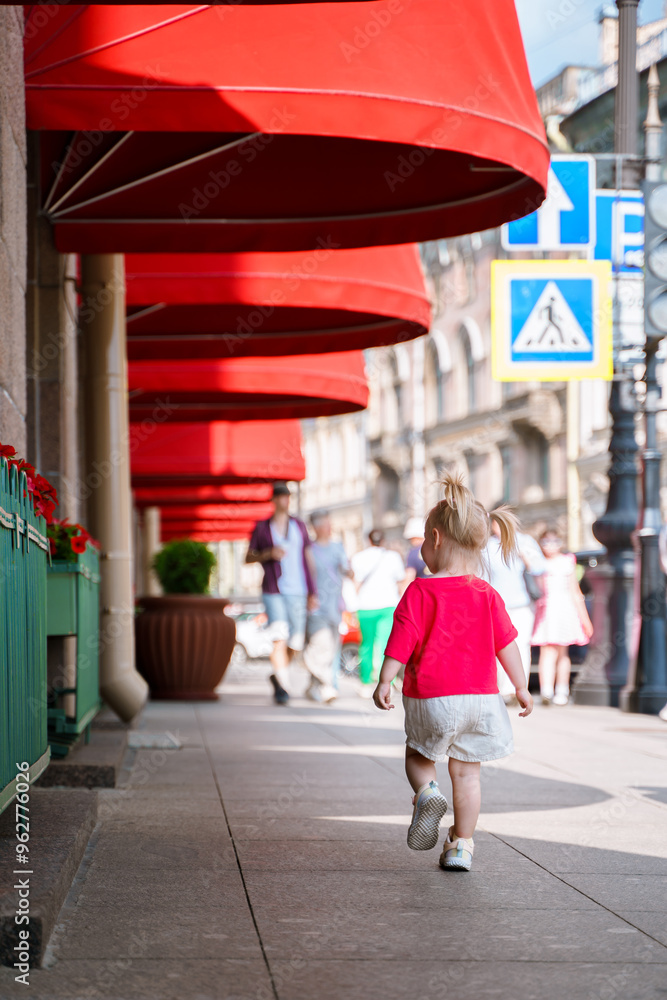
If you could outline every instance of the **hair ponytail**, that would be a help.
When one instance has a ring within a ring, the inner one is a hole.
[[[519,527],[519,522],[515,513],[507,505],[503,505],[489,512],[489,518],[499,526],[500,532],[500,543],[503,561],[508,564],[510,557],[516,552],[517,546],[517,534]]]
[[[502,505],[489,513],[465,484],[462,474],[446,471],[439,480],[445,496],[430,511],[427,520],[427,529],[436,528],[441,532],[443,549],[444,565],[450,565],[455,559],[460,558],[471,567],[471,572],[483,565],[482,554],[488,542],[491,531],[491,522],[495,520],[500,530],[500,543],[503,560],[506,564],[517,549],[518,518],[508,506]]]
[[[444,495],[442,503],[447,505],[454,512],[454,516],[449,518],[457,521],[461,531],[465,531],[470,521],[475,503],[475,499],[472,493],[464,484],[463,477],[460,473],[445,472],[440,480],[440,484],[444,491]]]

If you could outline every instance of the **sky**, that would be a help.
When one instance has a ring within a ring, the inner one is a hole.
[[[602,4],[602,0],[515,0],[533,84],[537,87],[558,73],[562,67],[569,64],[598,66],[598,16],[602,7],[607,6],[616,9],[615,3]],[[664,14],[665,0],[640,0],[638,19],[643,24],[661,18]]]

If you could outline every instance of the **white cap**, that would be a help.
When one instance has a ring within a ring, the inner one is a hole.
[[[423,517],[412,517],[407,520],[403,537],[406,539],[424,537],[424,527],[425,523]]]

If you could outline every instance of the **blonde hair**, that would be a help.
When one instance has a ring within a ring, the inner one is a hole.
[[[449,564],[455,554],[461,555],[479,568],[482,562],[482,553],[490,537],[492,522],[496,521],[500,530],[500,543],[503,560],[507,564],[517,547],[518,518],[506,504],[488,512],[465,485],[462,476],[457,473],[445,472],[440,482],[444,492],[443,498],[432,508],[427,517],[426,528],[439,528],[444,538],[445,554],[445,565]]]

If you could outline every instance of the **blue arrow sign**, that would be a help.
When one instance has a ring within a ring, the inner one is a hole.
[[[509,251],[534,250],[587,250],[595,246],[595,160],[590,155],[553,156],[549,170],[547,196],[544,203],[538,210],[523,218],[504,225],[501,230],[501,241],[503,248]]]

